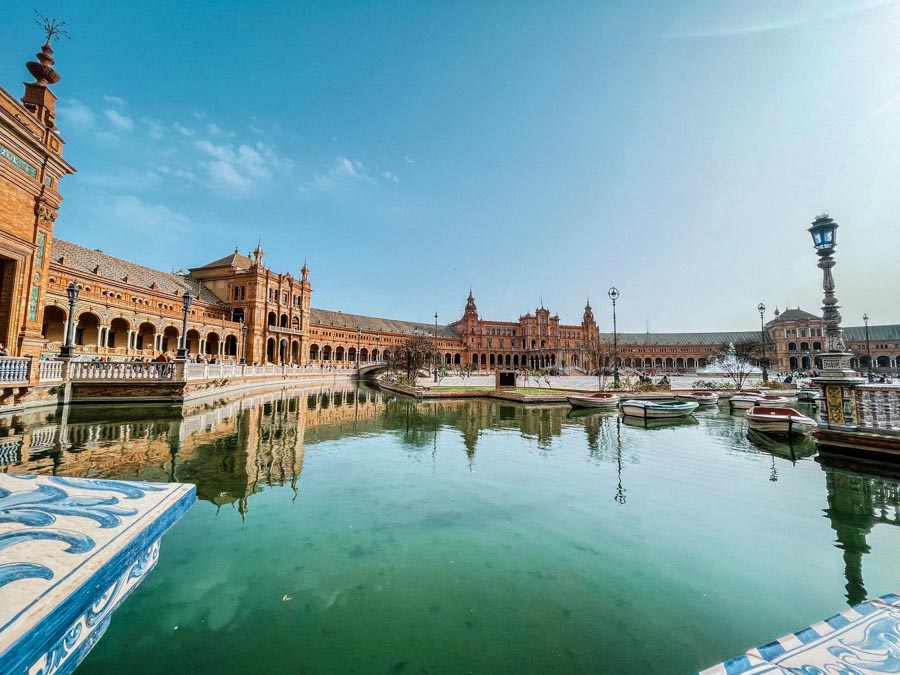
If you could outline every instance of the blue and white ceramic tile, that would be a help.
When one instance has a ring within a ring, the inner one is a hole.
[[[195,489],[192,485],[165,484],[0,474],[0,673],[70,673],[104,631],[115,608],[156,564],[161,535],[185,513],[195,499]]]
[[[858,675],[900,673],[900,595],[888,594],[876,599],[857,605],[819,623],[749,651],[743,655],[703,671],[700,675],[757,675],[765,673],[801,673],[805,675]]]

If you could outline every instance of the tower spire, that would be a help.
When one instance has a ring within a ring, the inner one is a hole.
[[[37,61],[27,61],[26,67],[31,75],[35,78],[35,82],[25,84],[25,91],[22,101],[26,108],[33,113],[49,132],[56,131],[55,120],[56,116],[55,107],[57,96],[49,89],[50,85],[56,84],[61,78],[59,74],[53,67],[55,63],[51,42],[52,38],[68,37],[65,27],[65,22],[46,18],[36,12],[38,18],[37,23],[42,26],[46,35],[45,41],[40,50],[36,55]]]

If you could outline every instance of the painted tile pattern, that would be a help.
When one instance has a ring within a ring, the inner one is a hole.
[[[106,629],[113,611],[157,563],[161,535],[185,513],[195,499],[195,486],[40,476],[0,474],[0,673],[39,673],[46,675],[71,672]]]
[[[855,606],[812,626],[751,650],[742,655],[702,671],[699,675],[754,675],[784,673],[811,675],[858,675],[900,673],[900,595],[890,594]]]

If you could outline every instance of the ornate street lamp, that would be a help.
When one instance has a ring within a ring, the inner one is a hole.
[[[866,351],[867,357],[867,378],[870,383],[873,382],[873,378],[870,348],[868,324],[869,318],[867,314],[864,314],[863,317],[865,328]]]
[[[59,358],[69,359],[73,357],[74,333],[74,323],[75,307],[80,291],[80,287],[74,282],[70,282],[66,290],[69,304],[67,324],[67,331],[65,343],[60,352]]]
[[[826,327],[826,350],[830,353],[845,353],[846,349],[840,328],[841,318],[838,302],[834,293],[835,285],[831,270],[835,264],[833,256],[836,243],[836,231],[839,225],[826,214],[818,215],[808,230],[812,237],[814,246],[819,257],[818,267],[823,270],[823,284],[824,296],[822,309],[824,322]]]
[[[756,309],[759,311],[761,324],[762,364],[762,375],[763,383],[768,383],[767,359],[766,356],[766,336],[764,322],[764,315],[766,308],[764,304],[760,302]]]
[[[356,365],[358,371],[360,367],[360,356],[361,338],[362,332],[360,327],[358,325],[357,332],[357,340],[356,361]]]
[[[614,380],[615,384],[619,385],[619,369],[618,362],[617,339],[616,308],[616,302],[620,294],[616,287],[611,287],[608,292],[608,297],[612,300],[613,316],[614,340],[614,362],[613,366]]]
[[[187,289],[182,295],[183,309],[183,322],[182,329],[181,344],[176,355],[176,360],[181,361],[186,361],[188,358],[187,328],[189,311],[193,301],[193,298]]]
[[[245,366],[246,362],[246,339],[248,328],[246,324],[242,320],[241,325],[241,346],[242,344],[241,353],[240,364]]]

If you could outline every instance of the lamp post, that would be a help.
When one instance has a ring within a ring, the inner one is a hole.
[[[383,355],[380,350],[380,331],[377,331],[374,339],[375,339],[376,346],[375,349],[379,358],[377,359],[372,359],[377,361],[379,359],[383,360],[384,360]]]
[[[613,317],[614,339],[614,362],[613,366],[614,382],[617,386],[619,383],[619,371],[618,362],[617,339],[616,306],[616,302],[620,294],[616,287],[611,287],[608,292],[608,297],[612,300]]]
[[[75,282],[70,282],[66,290],[69,304],[67,324],[67,331],[65,343],[60,351],[59,358],[69,359],[73,357],[74,333],[74,325],[75,305],[79,296],[80,288]]]
[[[182,329],[181,344],[176,355],[176,360],[181,361],[186,361],[188,358],[187,327],[188,321],[188,315],[193,299],[189,291],[186,290],[182,295],[183,309],[183,322]]]
[[[241,353],[240,364],[245,366],[246,362],[246,339],[248,328],[246,324],[242,320],[241,325]]]
[[[360,356],[361,338],[362,332],[360,327],[358,325],[357,332],[357,340],[356,361],[356,365],[358,371],[360,367]]]
[[[867,359],[867,378],[870,383],[873,381],[872,367],[871,360],[869,336],[868,324],[869,318],[867,314],[863,314],[863,318],[865,326],[866,351]]]
[[[757,307],[760,315],[761,327],[762,355],[762,375],[763,383],[768,383],[767,359],[766,358],[766,337],[764,323],[764,315],[766,308],[764,304],[760,302]]]
[[[437,335],[438,325],[438,314],[436,311],[434,315],[435,323],[435,328],[432,341],[432,362],[433,360],[432,366],[434,382],[437,383],[438,379],[437,367],[436,366],[437,361],[436,346]]]

